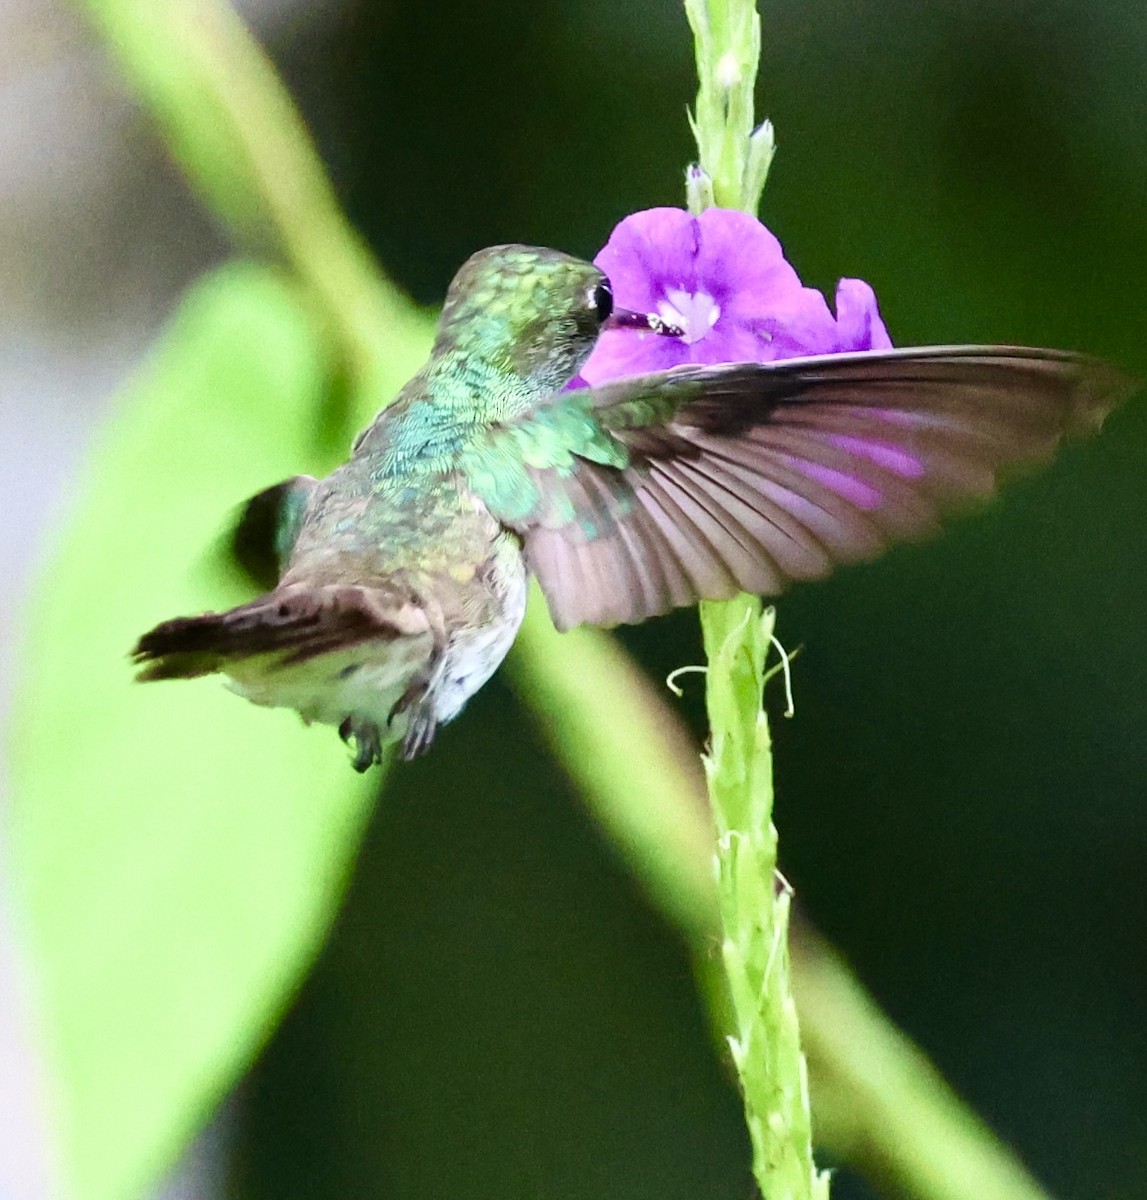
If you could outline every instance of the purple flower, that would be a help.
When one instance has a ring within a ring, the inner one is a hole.
[[[819,290],[804,287],[773,234],[752,216],[735,210],[712,208],[695,217],[677,208],[654,208],[624,218],[594,261],[611,280],[617,306],[655,315],[685,331],[679,339],[629,330],[606,330],[581,373],[590,384],[618,377],[665,369],[685,363],[711,364],[746,361],[769,361],[802,355],[888,348],[891,344],[871,288],[861,280],[842,278],[837,287],[835,318]]]

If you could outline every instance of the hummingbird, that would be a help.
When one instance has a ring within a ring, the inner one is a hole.
[[[1010,347],[937,346],[709,366],[687,366],[569,389],[604,328],[681,334],[655,316],[617,309],[608,277],[592,264],[550,249],[505,244],[477,252],[461,267],[448,290],[429,360],[354,443],[348,460],[322,480],[300,474],[249,500],[240,525],[269,531],[279,579],[265,595],[233,609],[165,621],[141,636],[133,652],[143,681],[221,674],[232,689],[258,705],[296,709],[305,721],[331,724],[354,750],[353,767],[365,772],[394,741],[408,760],[423,752],[502,663],[524,618],[529,576],[536,576],[557,628],[639,622],[678,607],[746,592],[773,597],[790,583],[821,578],[838,565],[870,559],[895,542],[929,536],[952,507],[993,492],[1001,469],[1047,460],[1062,437],[1097,430],[1108,411],[1135,388],[1119,371],[1095,359],[1061,351]]]

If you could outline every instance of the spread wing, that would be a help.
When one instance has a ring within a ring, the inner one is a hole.
[[[678,606],[745,592],[774,596],[790,582],[824,577],[835,565],[873,558],[896,541],[918,539],[936,531],[942,513],[994,492],[1001,469],[1048,459],[1062,437],[1097,430],[1107,412],[1137,386],[1105,363],[1064,352],[1018,348],[935,347],[714,367],[686,367],[554,396],[516,426],[502,430],[489,453],[502,457],[509,441],[520,479],[477,489],[499,517],[522,534],[528,563],[541,584],[557,627],[635,622]]]

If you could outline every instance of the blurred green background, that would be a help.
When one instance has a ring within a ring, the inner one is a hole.
[[[805,914],[842,949],[880,1002],[1058,1197],[1147,1197],[1147,584],[1147,400],[1114,415],[1102,440],[1069,448],[1053,470],[1015,486],[985,515],[959,523],[941,540],[794,592],[780,604],[779,634],[804,650],[795,667],[796,719],[776,722],[781,860]],[[648,906],[545,752],[530,718],[496,679],[423,761],[392,773],[327,950],[230,1108],[224,1128],[235,1200],[377,1196],[408,1200],[744,1200],[752,1193],[738,1099],[714,1052],[685,948]],[[774,120],[780,148],[761,211],[806,281],[829,291],[845,273],[871,281],[897,344],[993,340],[1091,350],[1145,373],[1147,222],[1147,7],[1129,0],[1066,1],[766,3],[760,113]],[[437,302],[457,265],[478,246],[508,240],[542,243],[592,257],[620,216],[645,206],[680,203],[694,78],[686,18],[670,0],[380,2],[295,10],[270,47],[314,129],[348,210],[392,275],[422,302]],[[687,612],[621,634],[654,676],[701,658],[695,616]],[[870,1194],[844,1171],[833,1196],[851,1200]],[[700,737],[700,685],[681,704]]]

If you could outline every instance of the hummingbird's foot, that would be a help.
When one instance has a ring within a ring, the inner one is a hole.
[[[402,756],[405,761],[409,761],[425,753],[433,742],[436,733],[438,722],[428,697],[429,687],[425,680],[420,679],[411,683],[389,712],[388,725],[392,725],[397,715],[406,714],[407,724],[402,746]]]
[[[355,744],[355,755],[352,761],[353,768],[360,773],[364,773],[373,765],[380,764],[382,755],[380,732],[376,724],[368,721],[359,721],[348,715],[339,727],[340,738],[349,745],[353,737]]]
[[[429,749],[436,734],[438,723],[429,706],[421,706],[410,711],[406,732],[402,746],[402,756],[405,761],[409,761],[426,753]]]

